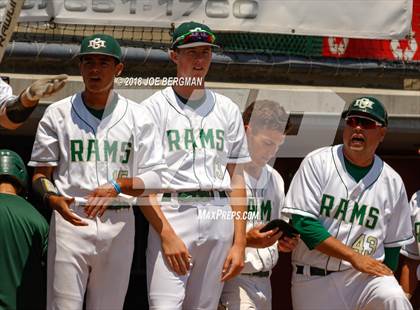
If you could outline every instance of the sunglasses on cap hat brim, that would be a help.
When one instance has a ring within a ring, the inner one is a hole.
[[[208,46],[219,47],[219,46],[215,44],[216,38],[214,34],[210,32],[206,31],[197,31],[195,32],[188,32],[178,37],[173,43],[171,48],[186,48],[200,46]]]
[[[358,115],[350,115],[345,118],[346,124],[350,127],[355,128],[358,126],[362,128],[363,129],[374,129],[378,127],[383,127],[384,125],[373,119],[366,116]]]

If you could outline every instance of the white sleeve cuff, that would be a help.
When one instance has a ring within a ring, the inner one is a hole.
[[[411,236],[413,235],[409,236],[400,240],[393,241],[389,242],[385,242],[384,240],[384,247],[388,248],[397,247],[401,247],[404,245],[412,243],[415,240],[413,236]]]
[[[31,167],[42,167],[46,166],[50,167],[54,167],[58,166],[58,161],[42,161],[30,160],[27,165]]]
[[[284,214],[289,217],[291,217],[288,215],[293,215],[293,214],[312,218],[317,220],[318,218],[318,216],[306,211],[294,208],[283,207],[282,211],[281,209],[282,214]]]

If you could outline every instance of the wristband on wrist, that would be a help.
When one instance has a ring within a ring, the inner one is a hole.
[[[115,190],[117,193],[118,194],[122,193],[122,191],[120,185],[116,182],[118,181],[112,180],[110,182],[113,186]]]
[[[30,115],[34,110],[37,106],[35,105],[31,107],[27,107],[23,106],[21,100],[21,96],[17,96],[19,97],[14,97],[6,101],[6,114],[9,120],[14,123],[17,124],[24,122]]]
[[[37,199],[39,201],[45,205],[45,206],[49,206],[49,199],[48,199],[51,195],[62,196],[58,191],[58,190],[55,186],[48,178],[44,177],[40,177],[33,182],[33,187],[32,185],[34,195]]]

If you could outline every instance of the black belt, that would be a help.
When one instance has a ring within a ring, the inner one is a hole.
[[[109,210],[117,210],[128,209],[132,206],[128,205],[111,205],[106,207],[108,211]],[[79,207],[85,208],[88,205],[76,205]]]
[[[216,192],[218,193],[220,198],[227,198],[228,196],[226,192],[224,191],[203,191],[200,190],[196,191],[179,192],[169,193],[164,193],[162,197],[166,200],[170,199],[173,195],[181,199],[196,198],[214,198]]]
[[[311,266],[310,267],[310,275],[313,276],[326,276],[332,273],[337,272],[335,271],[331,271],[315,267]],[[296,265],[296,273],[299,274],[304,274],[304,266],[298,265]]]
[[[270,273],[269,271],[258,271],[260,272],[251,273],[247,274],[249,273],[245,273],[243,274],[249,276],[264,277],[269,277]]]

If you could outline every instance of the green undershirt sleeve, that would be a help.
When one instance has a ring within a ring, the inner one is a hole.
[[[390,248],[385,248],[385,258],[383,263],[388,266],[391,270],[396,271],[396,270],[398,266],[399,259],[399,255],[401,247],[394,247]]]
[[[292,224],[295,229],[300,233],[300,237],[310,250],[312,250],[326,239],[332,235],[328,232],[325,228],[318,220],[312,218],[294,214],[292,217]]]
[[[322,225],[318,220],[312,218],[299,215],[292,215],[292,224],[296,230],[300,233],[300,237],[310,250],[312,250],[326,239],[331,236],[327,230]],[[398,268],[399,255],[401,247],[395,247],[393,248],[385,248],[385,255],[384,264],[394,271]]]

